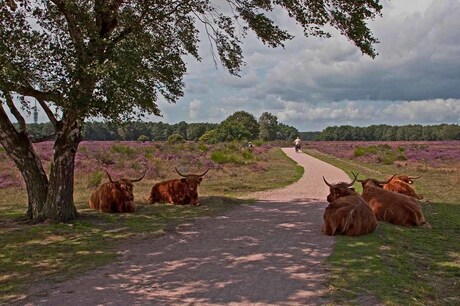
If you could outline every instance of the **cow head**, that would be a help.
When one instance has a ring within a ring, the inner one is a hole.
[[[414,182],[414,180],[418,179],[424,174],[422,173],[421,175],[414,177],[416,176],[399,175],[397,175],[393,176],[392,180],[390,181],[394,181],[398,180],[404,182],[408,184],[413,184]]]
[[[204,175],[208,172],[210,168],[207,169],[204,173],[199,175],[195,174],[183,174],[179,172],[177,168],[175,168],[176,172],[183,178],[180,179],[183,184],[184,184],[186,189],[187,189],[187,194],[191,199],[191,203],[192,205],[196,205],[198,204],[197,199],[198,196],[197,191],[198,186],[201,182],[203,178]]]
[[[384,183],[385,184],[388,184],[395,176],[394,174],[389,180],[385,181],[380,181],[376,179],[370,178],[369,178],[362,180],[356,180],[362,184],[363,190],[365,187],[366,186],[375,186],[373,187],[383,188]]]
[[[328,185],[330,189],[330,193],[327,197],[327,201],[330,203],[338,199],[339,198],[350,195],[355,195],[356,193],[353,187],[352,187],[355,182],[357,178],[358,174],[356,174],[352,173],[354,177],[353,181],[350,183],[340,182],[336,184],[332,184],[328,183],[324,177],[323,175],[323,179],[327,186]]]
[[[110,182],[112,189],[120,192],[123,196],[123,200],[127,202],[131,203],[134,201],[133,188],[133,183],[141,181],[144,177],[146,173],[147,169],[145,169],[145,170],[141,177],[136,179],[127,179],[123,178],[116,181],[113,181],[110,175],[107,171],[104,172],[106,172]]]

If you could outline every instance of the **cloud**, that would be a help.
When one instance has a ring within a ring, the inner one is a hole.
[[[200,100],[194,99],[196,100],[191,101],[190,104],[189,112],[189,116],[191,119],[195,119],[199,117],[199,116],[202,111],[202,106],[203,102]]]
[[[307,131],[319,127],[323,128],[330,125],[348,125],[365,126],[373,124],[388,124],[392,125],[413,124],[438,124],[446,122],[455,123],[460,123],[460,100],[457,99],[437,100],[410,101],[390,102],[356,101],[345,101],[329,103],[325,103],[320,105],[312,105],[296,102],[279,100],[284,106],[283,110],[275,113],[281,122],[290,122],[297,126],[305,126]]]
[[[460,100],[456,99],[449,99],[445,100],[439,99],[423,101],[407,101],[399,103],[393,103],[382,111],[382,115],[383,119],[396,118],[403,121],[413,121],[437,123],[448,122],[455,122],[460,123]]]

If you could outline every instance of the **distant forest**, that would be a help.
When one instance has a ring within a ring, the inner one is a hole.
[[[328,127],[322,131],[315,134],[311,134],[317,132],[310,132],[305,139],[313,140],[334,141],[421,141],[450,140],[460,140],[460,126],[455,124],[442,124],[438,125],[431,125],[427,126],[417,125],[393,126],[387,125],[373,125],[366,127],[354,127],[349,125]]]
[[[175,124],[171,124],[160,122],[134,122],[122,124],[99,122],[86,122],[84,130],[83,140],[130,140],[153,141],[166,141],[170,139],[179,139],[212,143],[235,140],[284,140],[291,141],[298,136],[305,141],[415,141],[460,140],[460,126],[453,124],[445,124],[425,126],[419,125],[392,126],[388,125],[372,125],[367,127],[339,126],[326,127],[323,131],[311,132],[300,132],[294,127],[277,122],[277,117],[265,112],[257,121],[254,116],[243,111],[238,111],[219,124],[215,123],[187,123],[183,121]],[[29,134],[34,138],[38,139],[53,133],[53,128],[50,123],[28,124]]]
[[[83,140],[128,140],[151,141],[183,141],[181,140],[202,141],[208,143],[213,143],[237,140],[251,141],[256,140],[270,141],[277,140],[287,140],[292,141],[299,135],[299,131],[294,127],[278,122],[277,117],[269,113],[265,112],[257,119],[251,114],[244,111],[237,111],[218,124],[216,123],[187,123],[183,121],[175,124],[171,124],[160,122],[143,122],[139,121],[120,124],[108,122],[86,122],[84,127],[83,136]],[[51,123],[28,124],[28,133],[34,139],[44,139],[53,137],[54,130]]]

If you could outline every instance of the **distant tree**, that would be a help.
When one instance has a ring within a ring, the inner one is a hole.
[[[277,139],[284,140],[293,141],[298,135],[299,137],[299,131],[295,128],[291,126],[281,123],[280,124],[279,122],[278,127]]]
[[[187,134],[187,129],[188,125],[185,121],[181,121],[173,126],[174,131],[175,129],[174,133],[179,134],[185,139],[188,139]]]
[[[253,140],[258,138],[259,132],[259,125],[257,121],[253,115],[247,112],[243,111],[237,111],[222,121],[217,129],[218,137],[220,141],[245,140]]]
[[[277,117],[267,112],[263,112],[259,119],[259,139],[267,141],[271,141],[276,139],[277,137],[278,125]]]
[[[190,140],[197,140],[208,131],[212,129],[214,129],[218,126],[217,124],[205,123],[189,123],[187,127],[187,139]]]
[[[168,102],[175,103],[183,94],[183,79],[186,72],[186,54],[201,60],[198,53],[199,33],[201,29],[209,39],[213,53],[231,74],[238,75],[244,63],[241,45],[244,37],[251,31],[265,44],[271,47],[281,46],[293,36],[279,28],[269,16],[275,8],[286,11],[303,29],[306,36],[330,37],[327,27],[336,28],[365,53],[372,57],[376,55],[373,46],[376,41],[366,23],[381,13],[382,7],[377,0],[350,1],[346,0],[290,1],[260,0],[256,1],[236,0],[223,1],[226,5],[209,0],[170,1],[68,0],[7,0],[0,3],[0,142],[23,176],[28,194],[27,218],[36,222],[47,220],[68,221],[78,217],[73,198],[74,178],[74,161],[80,143],[85,119],[98,117],[110,120],[132,120],[143,114],[161,115],[157,102],[160,95]],[[54,154],[47,174],[29,139],[25,121],[13,101],[16,95],[23,103],[23,107],[32,109],[31,98],[38,102],[47,115],[55,130]],[[6,112],[6,106],[19,124],[19,129],[15,128]]]

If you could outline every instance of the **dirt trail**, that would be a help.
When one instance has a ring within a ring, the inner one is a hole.
[[[218,217],[202,218],[190,224],[186,224],[161,237],[121,247],[119,261],[89,272],[79,277],[56,285],[45,292],[33,293],[20,303],[23,305],[214,305],[218,304],[233,305],[317,305],[325,302],[321,297],[326,290],[325,283],[326,272],[322,263],[330,253],[334,239],[321,234],[322,215],[328,190],[322,179],[323,174],[329,182],[346,181],[350,179],[343,171],[302,153],[295,153],[292,148],[282,149],[287,155],[305,168],[305,174],[299,181],[285,188],[256,194],[259,201],[253,205],[243,205]]]

